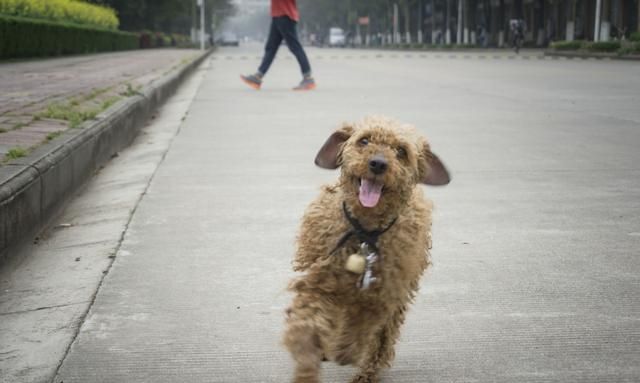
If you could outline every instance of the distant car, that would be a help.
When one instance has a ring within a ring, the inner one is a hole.
[[[329,36],[328,43],[330,47],[344,47],[346,44],[346,37],[342,28],[330,28],[329,32]]]
[[[223,32],[221,37],[219,40],[219,44],[222,46],[239,46],[239,40],[237,36],[234,33],[230,32]]]

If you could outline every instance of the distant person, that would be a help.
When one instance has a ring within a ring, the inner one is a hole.
[[[522,46],[524,39],[524,21],[520,19],[510,19],[511,43],[512,47],[517,54],[519,51]]]
[[[241,75],[241,79],[250,86],[255,89],[260,89],[263,78],[267,72],[274,58],[283,39],[299,63],[303,78],[299,85],[293,88],[295,90],[310,90],[316,87],[315,82],[311,74],[311,70],[309,62],[304,50],[298,38],[297,27],[297,23],[299,20],[299,15],[295,0],[271,0],[271,14],[272,20],[268,38],[265,47],[265,53],[260,66],[255,74],[247,75]]]

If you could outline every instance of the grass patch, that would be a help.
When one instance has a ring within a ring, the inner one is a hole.
[[[113,96],[103,102],[101,106],[103,111],[109,108],[121,99],[121,97],[119,96]]]
[[[5,156],[5,160],[12,160],[17,159],[23,157],[27,155],[27,150],[21,147],[13,147],[15,148],[11,148]]]
[[[87,101],[88,101],[92,100],[101,95],[105,93],[111,89],[112,88],[95,88],[83,99]]]
[[[45,111],[37,115],[37,117],[42,118],[42,117],[47,118],[69,121],[69,127],[74,128],[78,127],[86,120],[94,119],[95,117],[101,110],[95,108],[83,110],[77,110],[78,107],[73,105],[70,103],[55,103],[49,105]]]
[[[46,142],[53,140],[58,137],[64,132],[62,131],[58,131],[50,133],[46,136]]]
[[[0,133],[5,133],[8,131],[6,129],[2,128],[0,128]]]
[[[86,121],[94,119],[101,112],[109,108],[117,102],[122,99],[122,95],[115,95],[107,98],[104,94],[114,87],[109,88],[97,89],[92,90],[90,94],[80,98],[73,98],[66,102],[57,102],[49,104],[43,112],[36,114],[33,120],[45,118],[68,121],[70,128],[76,128]],[[127,91],[136,92],[130,85]]]
[[[46,110],[43,112],[38,114],[37,116],[42,117],[55,119],[66,120],[70,120],[76,112],[73,110],[73,106],[70,104],[53,103],[48,105]]]
[[[126,85],[125,83],[126,87],[127,88],[125,92],[121,93],[121,95],[126,97],[130,97],[138,95],[142,95],[140,91],[141,87],[141,86],[134,87],[132,84],[127,82]]]
[[[13,125],[12,129],[14,130],[19,129],[28,125],[29,124],[22,122],[20,122]]]

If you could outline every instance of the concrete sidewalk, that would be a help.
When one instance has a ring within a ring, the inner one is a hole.
[[[69,115],[71,111],[93,111],[102,112],[103,108],[134,94],[179,66],[191,61],[198,55],[198,51],[185,49],[156,49],[69,57],[65,58],[0,63],[0,155],[0,164],[11,159],[3,158],[12,149],[20,148],[26,150],[36,147],[47,141],[47,137],[58,135],[69,127]]]
[[[43,225],[54,216],[67,197],[76,190],[88,177],[121,149],[131,143],[142,125],[209,52],[170,49],[105,54],[1,64],[0,86],[4,89],[0,123],[0,158],[0,262],[11,255],[22,242],[32,239]]]
[[[205,72],[206,61],[159,110],[154,110],[154,118],[138,127],[139,134],[130,147],[111,159],[106,167],[102,168],[92,180],[76,191],[64,210],[39,236],[37,241],[31,242],[22,247],[0,267],[0,383],[52,381],[91,304],[99,287],[113,260],[138,202],[146,190],[153,175],[183,120]],[[68,173],[72,169],[62,169]]]

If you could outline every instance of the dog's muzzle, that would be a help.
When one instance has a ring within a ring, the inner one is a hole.
[[[379,154],[377,154],[372,157],[369,161],[368,165],[369,169],[372,173],[376,175],[380,175],[384,173],[387,169],[388,167],[388,163],[385,157]]]

